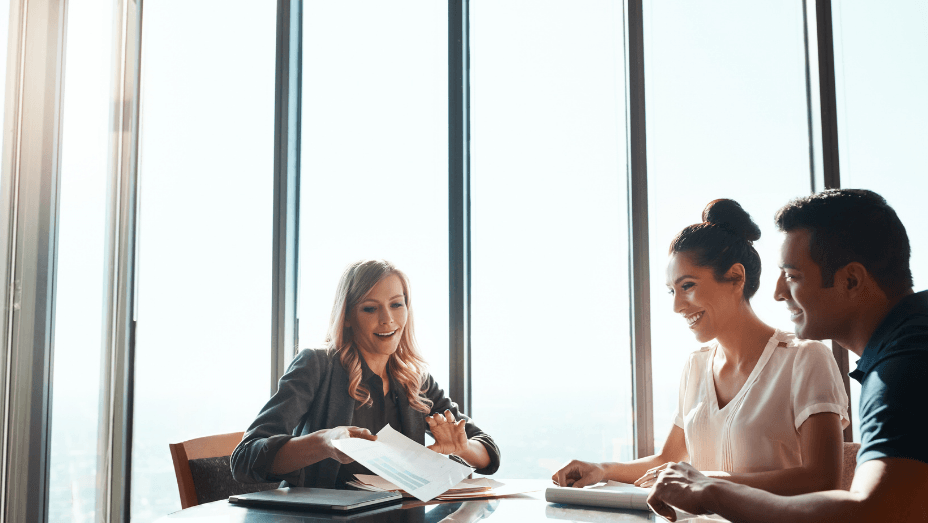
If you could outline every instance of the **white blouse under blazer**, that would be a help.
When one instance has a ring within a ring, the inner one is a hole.
[[[796,339],[794,335],[776,330],[744,385],[735,397],[721,409],[717,400],[711,363],[718,345],[714,343],[691,354],[681,377],[678,409],[673,422],[683,428],[690,463],[700,471],[759,472],[800,466],[802,462],[798,429],[808,417],[816,413],[831,412],[840,415],[842,428],[848,425],[848,400],[840,374],[831,350],[821,342]]]

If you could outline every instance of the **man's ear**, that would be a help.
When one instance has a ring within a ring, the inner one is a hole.
[[[871,278],[866,268],[860,262],[851,262],[837,271],[835,275],[835,286],[840,285],[843,290],[849,293],[855,294],[861,291],[864,286],[864,282]]]

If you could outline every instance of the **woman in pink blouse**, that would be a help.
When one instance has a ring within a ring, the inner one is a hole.
[[[557,485],[581,487],[609,479],[649,487],[660,472],[669,462],[686,461],[706,474],[784,495],[838,488],[842,463],[842,430],[849,422],[847,415],[848,399],[831,351],[821,342],[796,339],[793,334],[780,331],[759,320],[749,302],[759,286],[761,262],[752,242],[760,238],[760,230],[738,203],[731,200],[714,200],[703,211],[703,222],[684,228],[671,243],[666,282],[673,297],[673,312],[680,314],[699,342],[707,344],[689,356],[680,383],[678,408],[671,431],[660,453],[625,463],[595,463],[573,460],[551,477]]]

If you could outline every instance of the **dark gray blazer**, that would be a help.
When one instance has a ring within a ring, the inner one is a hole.
[[[237,481],[246,483],[259,482],[284,481],[291,486],[335,488],[340,462],[330,458],[285,475],[270,474],[270,468],[279,449],[291,438],[312,433],[318,430],[351,425],[358,402],[348,394],[348,374],[337,357],[321,349],[306,349],[298,354],[279,383],[278,391],[266,404],[246,432],[242,441],[233,452],[231,459],[232,474]],[[500,465],[500,451],[493,440],[464,415],[429,375],[426,380],[424,396],[432,401],[432,413],[449,410],[457,420],[465,419],[465,431],[468,438],[478,440],[485,446],[491,461],[488,467],[476,471],[482,474],[493,474]],[[403,434],[418,443],[424,444],[427,427],[424,414],[413,409],[404,394],[399,394],[399,416]]]

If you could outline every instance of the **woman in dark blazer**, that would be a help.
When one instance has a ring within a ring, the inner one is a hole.
[[[426,431],[436,440],[429,448],[476,468],[479,474],[492,474],[499,468],[500,456],[497,445],[456,407],[427,371],[415,340],[408,280],[406,275],[384,260],[367,260],[355,263],[347,268],[340,280],[324,349],[300,351],[280,381],[278,391],[262,409],[231,456],[232,475],[240,482],[284,481],[285,485],[330,488],[343,486],[355,473],[371,473],[332,445],[333,440],[351,437],[375,439],[374,434],[388,424],[414,441],[424,444]]]

